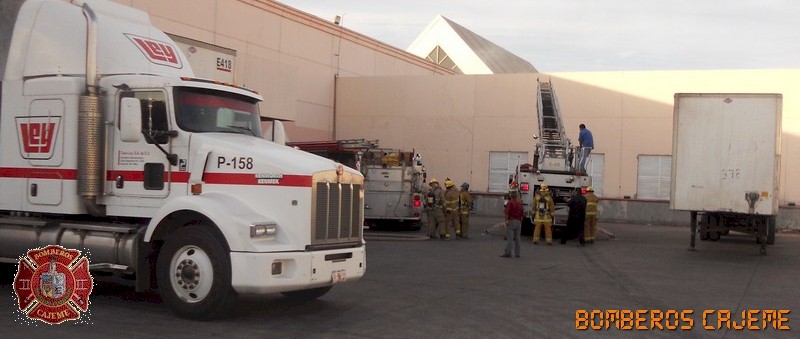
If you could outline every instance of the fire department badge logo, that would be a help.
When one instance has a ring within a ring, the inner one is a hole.
[[[65,321],[79,319],[82,312],[88,312],[89,298],[93,285],[93,280],[89,271],[89,262],[87,258],[81,255],[80,251],[55,245],[51,245],[44,248],[29,250],[26,256],[20,258],[18,270],[14,282],[14,289],[19,305],[19,310],[31,319],[39,320],[49,324],[59,324]]]

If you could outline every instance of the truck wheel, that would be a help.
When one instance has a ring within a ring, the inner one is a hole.
[[[327,286],[323,287],[295,291],[283,292],[282,293],[284,296],[290,299],[298,301],[309,301],[314,300],[324,295],[331,290],[332,286]]]
[[[766,242],[768,245],[772,245],[775,243],[776,227],[776,218],[775,216],[771,216],[769,217],[768,218],[768,226],[767,231]]]
[[[167,239],[159,255],[157,265],[158,290],[163,300],[173,313],[181,317],[199,320],[208,320],[222,315],[234,302],[236,295],[231,286],[231,270],[230,257],[219,239],[205,227],[199,226],[188,226],[177,230]]]

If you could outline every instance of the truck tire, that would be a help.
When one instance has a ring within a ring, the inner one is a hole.
[[[772,245],[775,243],[776,229],[776,218],[775,216],[771,216],[769,217],[768,218],[768,225],[766,238],[766,242],[768,245]]]
[[[332,286],[326,286],[322,287],[302,290],[283,292],[281,293],[287,298],[298,301],[309,301],[314,300],[324,295],[331,290]]]
[[[158,289],[162,299],[172,312],[181,317],[198,320],[207,320],[219,317],[225,313],[235,300],[236,294],[231,285],[231,266],[229,254],[219,239],[208,228],[201,225],[196,225],[181,228],[174,232],[166,241],[160,252],[157,263],[157,273]]]

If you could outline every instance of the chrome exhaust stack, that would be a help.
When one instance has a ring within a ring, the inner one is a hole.
[[[82,8],[87,21],[86,70],[86,94],[80,97],[78,117],[78,194],[83,198],[86,211],[93,216],[105,216],[105,206],[97,204],[97,197],[103,194],[104,184],[105,124],[97,82],[97,50],[98,32],[96,15],[87,3],[83,3]]]

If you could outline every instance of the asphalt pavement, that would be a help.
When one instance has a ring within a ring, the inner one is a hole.
[[[116,337],[337,338],[477,338],[640,337],[798,337],[800,304],[800,264],[800,234],[780,234],[765,256],[760,255],[754,239],[744,235],[731,235],[714,242],[698,241],[697,251],[688,251],[689,228],[623,224],[600,224],[616,237],[613,241],[604,236],[594,244],[581,247],[575,239],[564,245],[533,245],[530,237],[523,237],[521,258],[499,258],[505,244],[499,218],[472,217],[472,240],[428,240],[424,231],[367,231],[367,274],[360,280],[338,285],[320,299],[309,302],[294,302],[278,295],[241,296],[235,310],[225,319],[201,323],[174,317],[154,293],[133,293],[132,283],[113,277],[98,277],[91,298],[90,312],[79,321],[55,326],[27,322],[16,310],[16,302],[7,279],[0,284],[0,332],[4,338],[33,337],[83,338]],[[770,310],[784,310],[781,322],[762,320],[774,314]],[[595,312],[595,322],[582,321],[583,311]],[[741,311],[745,311],[745,330],[734,329],[742,323]],[[605,323],[599,319],[601,314],[616,319]],[[791,328],[787,330],[770,329],[779,325]],[[608,329],[590,329],[607,325]],[[723,320],[728,313],[732,321]]]

